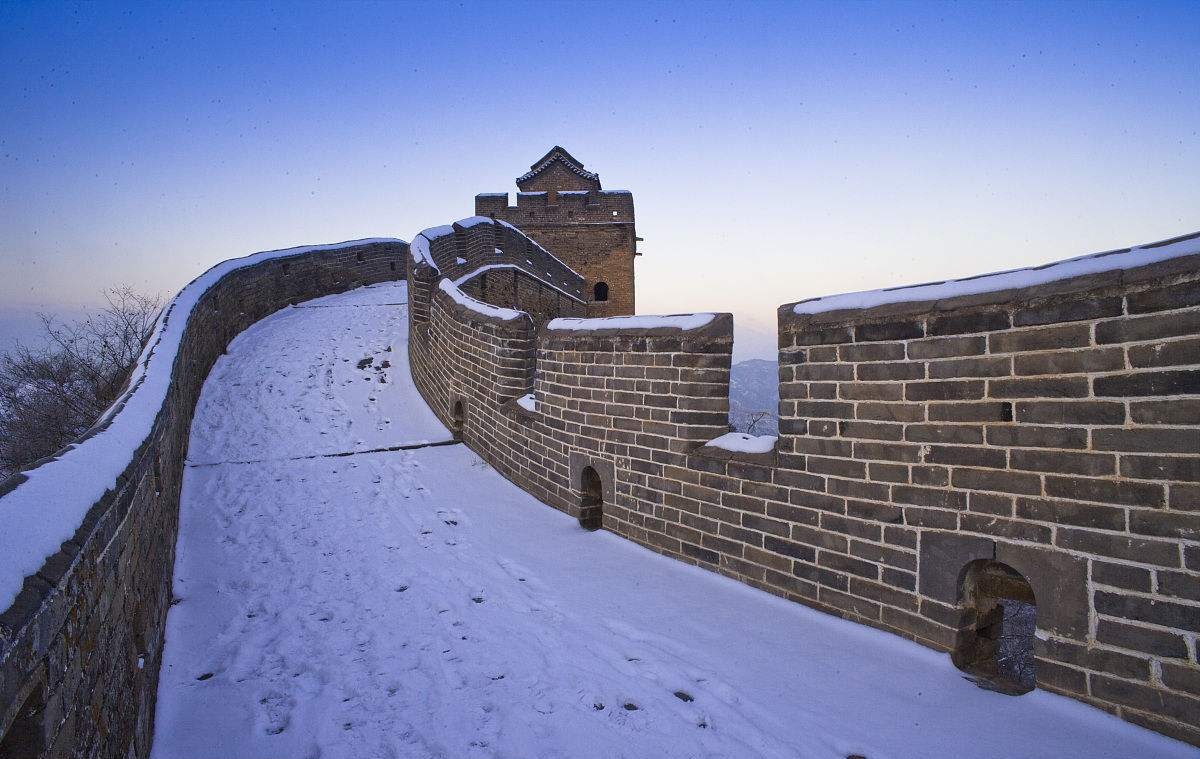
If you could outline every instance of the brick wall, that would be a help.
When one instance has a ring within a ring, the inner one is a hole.
[[[428,263],[445,277],[462,284],[466,289],[478,291],[488,279],[496,283],[496,289],[489,293],[490,303],[520,308],[543,307],[543,303],[563,301],[561,308],[570,309],[567,301],[576,301],[581,306],[585,298],[584,282],[581,276],[556,256],[509,224],[478,216],[461,220],[450,225],[423,230],[414,240],[414,255],[420,259],[428,259]]]
[[[935,647],[951,649],[966,623],[957,574],[972,560],[993,558],[1026,576],[1038,601],[1037,682],[1193,743],[1200,742],[1200,675],[1195,640],[1200,627],[1200,379],[1197,331],[1200,326],[1200,257],[1193,256],[1134,269],[1066,280],[1035,288],[919,304],[900,304],[867,311],[798,316],[787,305],[780,310],[781,434],[778,463],[812,479],[793,500],[816,525],[841,536],[833,547],[808,542],[817,552],[810,593],[857,618],[903,632]]]
[[[589,301],[586,315],[596,317],[631,314],[635,311],[634,259],[636,251],[636,232],[632,194],[627,191],[590,191],[517,193],[515,206],[508,206],[508,195],[492,193],[477,195],[475,201],[476,214],[508,222],[554,253],[584,278],[584,298]],[[594,301],[594,287],[599,281],[608,285],[608,301]]]
[[[180,488],[193,409],[209,369],[236,333],[287,304],[403,276],[407,245],[398,242],[365,244],[278,258],[232,271],[205,292],[194,308],[173,366],[171,388],[150,435],[138,450],[129,452],[129,463],[114,489],[93,506],[72,540],[26,583],[15,603],[0,616],[0,741],[22,744],[17,757],[145,757],[149,755],[165,616],[170,603]],[[0,484],[0,496],[21,486],[22,474]]]
[[[699,330],[539,330],[528,319],[504,328],[453,308],[446,294],[435,291],[427,341],[416,309],[410,347],[414,378],[435,411],[449,419],[455,399],[464,400],[466,443],[515,483],[556,508],[581,517],[589,501],[583,470],[591,466],[602,481],[602,526],[654,549],[787,598],[954,653],[955,662],[967,668],[996,612],[990,593],[1034,603],[1037,631],[1024,639],[1030,648],[1029,673],[1039,687],[1072,696],[1142,725],[1200,745],[1200,677],[1196,641],[1200,628],[1200,337],[1200,255],[1134,269],[960,299],[803,316],[780,308],[780,440],[770,454],[733,454],[701,445],[725,430],[732,323],[724,314]],[[511,400],[531,372],[538,410],[529,412]],[[409,296],[418,303],[434,278],[413,270]],[[503,375],[500,393],[479,378]]]

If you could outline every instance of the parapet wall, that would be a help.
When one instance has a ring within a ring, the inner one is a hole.
[[[547,250],[506,222],[477,216],[461,220],[450,225],[423,230],[414,240],[412,250],[413,260],[425,264],[466,292],[480,297],[494,305],[524,310],[536,316],[581,313],[584,306],[583,278]]]
[[[529,317],[494,318],[455,302],[420,265],[410,271],[410,298],[430,302],[426,317],[414,307],[410,347],[414,379],[429,404],[483,458],[534,496],[586,522],[600,501],[602,526],[651,548],[787,598],[945,650],[962,666],[1017,622],[993,620],[993,601],[1029,603],[1036,611],[1036,636],[1030,628],[1028,672],[1039,687],[1072,696],[1146,727],[1200,745],[1200,484],[1200,255],[1179,254],[1175,248],[1150,246],[1018,276],[929,291],[896,292],[864,299],[780,308],[780,437],[771,453],[741,454],[702,445],[725,431],[732,320],[719,314],[697,327],[642,327],[618,320],[553,320],[538,329]],[[514,399],[532,386],[534,411]]]
[[[509,205],[508,193],[483,193],[475,196],[476,214],[510,222],[515,225],[536,224],[594,224],[631,223],[635,221],[632,193],[625,190],[610,191],[602,190],[576,191],[543,192],[516,192],[516,205]]]
[[[816,571],[810,578],[818,598],[858,618],[906,633],[938,648],[953,648],[972,621],[964,612],[961,569],[980,558],[1002,562],[1028,579],[1037,600],[1037,685],[1086,700],[1125,718],[1194,743],[1200,742],[1200,671],[1197,667],[1196,634],[1200,629],[1200,360],[1200,244],[1193,238],[1062,263],[1063,279],[1050,267],[998,277],[993,291],[983,279],[875,295],[883,303],[867,308],[820,311],[820,301],[780,307],[781,432],[778,464],[806,473],[810,483],[791,498],[828,533],[840,534],[835,547],[818,547]],[[1169,247],[1192,254],[1166,256]]]
[[[5,756],[142,757],[149,756],[165,617],[170,604],[181,483],[193,410],[208,371],[233,337],[248,326],[288,304],[403,276],[408,245],[399,240],[371,240],[266,253],[219,265],[185,288],[163,314],[136,373],[134,385],[94,431],[52,458],[0,484],[0,521],[7,533],[0,541],[5,572],[20,553],[42,568],[25,578],[15,599],[0,615],[0,753]],[[65,531],[59,551],[42,562],[37,532],[22,533],[30,525]],[[108,477],[97,500],[71,504],[91,476]],[[21,516],[37,514],[32,523]]]

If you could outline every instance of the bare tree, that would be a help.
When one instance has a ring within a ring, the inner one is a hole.
[[[50,455],[87,430],[118,397],[152,329],[163,299],[138,293],[126,285],[104,291],[105,305],[80,321],[63,323],[41,314],[45,337],[44,346],[35,348],[20,344],[0,356],[0,478],[43,456]]]
[[[769,411],[752,411],[747,414],[747,418],[748,422],[746,432],[748,434],[754,434],[755,428],[760,422],[773,416]]]

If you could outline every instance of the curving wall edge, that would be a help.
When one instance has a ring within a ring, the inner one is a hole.
[[[652,549],[778,595],[951,653],[955,663],[992,687],[1019,693],[1035,686],[1075,698],[1166,735],[1200,745],[1200,342],[1200,234],[988,277],[802,302],[780,307],[780,432],[774,449],[766,453],[735,453],[704,445],[725,431],[733,321],[718,314],[689,329],[684,320],[637,322],[556,319],[540,325],[519,311],[498,317],[454,287],[431,263],[414,259],[409,271],[411,364],[414,381],[429,405],[482,458],[524,490],[592,527],[599,525]],[[987,639],[998,630],[1020,642],[1022,665],[1011,673],[994,670],[1001,651]],[[1027,612],[997,622],[999,602]]]
[[[162,312],[125,393],[92,430],[60,452],[0,484],[0,609],[0,731],[4,748],[18,756],[145,757],[149,755],[165,616],[170,603],[180,490],[193,410],[208,371],[233,337],[250,325],[289,304],[404,276],[408,245],[397,239],[372,239],[267,252],[218,264],[184,288]]]

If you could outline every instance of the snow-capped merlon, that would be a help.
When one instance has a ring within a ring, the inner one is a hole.
[[[1082,256],[1039,266],[1012,270],[947,281],[821,297],[798,302],[793,307],[794,313],[801,315],[847,310],[860,310],[884,305],[944,300],[950,298],[1025,288],[1083,276],[1139,267],[1185,256],[1200,254],[1200,233],[1149,245]]]
[[[686,314],[656,316],[644,315],[622,316],[595,318],[573,318],[561,317],[550,320],[547,324],[547,329],[575,331],[671,328],[687,331],[701,328],[712,322],[716,315],[712,313]]]
[[[524,312],[512,309],[499,307],[480,301],[464,293],[452,282],[448,279],[442,278],[439,283],[439,288],[448,295],[460,305],[479,314],[507,321],[523,316]]]
[[[778,438],[774,436],[753,436],[745,433],[731,432],[707,442],[706,446],[732,452],[757,454],[762,453],[768,453],[773,450]]]
[[[372,238],[325,245],[308,246],[261,252],[217,264],[186,285],[159,314],[150,337],[136,362],[128,383],[128,389],[95,423],[96,434],[66,448],[52,460],[21,474],[26,478],[0,499],[0,611],[9,607],[16,598],[26,577],[40,570],[48,557],[58,552],[62,543],[72,538],[89,510],[106,492],[116,486],[118,477],[129,467],[134,453],[149,437],[171,386],[171,373],[190,315],[203,294],[230,273],[275,259],[370,244],[404,242],[394,238]]]
[[[429,246],[429,239],[424,236],[424,233],[419,233],[410,244],[410,256],[415,263],[424,263],[431,267],[436,271],[439,270],[432,257]]]

